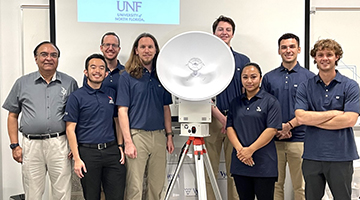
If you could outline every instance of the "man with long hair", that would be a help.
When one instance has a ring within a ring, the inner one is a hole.
[[[126,198],[130,200],[142,200],[143,180],[146,167],[148,174],[146,199],[153,200],[160,199],[164,184],[166,172],[166,153],[165,148],[170,153],[174,151],[174,146],[172,137],[171,116],[169,105],[172,101],[170,93],[166,91],[159,81],[156,74],[156,59],[159,53],[159,46],[154,36],[148,33],[143,33],[138,36],[133,45],[129,59],[125,65],[126,72],[122,73],[120,77],[116,103],[118,107],[120,126],[124,137],[125,153],[127,160]]]

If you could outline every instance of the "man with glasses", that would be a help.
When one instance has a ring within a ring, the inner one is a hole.
[[[120,72],[124,70],[124,66],[121,64],[117,58],[119,53],[121,49],[120,44],[120,39],[116,33],[112,32],[107,32],[102,36],[101,41],[100,49],[104,56],[109,70],[109,74],[108,75],[103,82],[104,87],[110,87],[117,91],[118,81],[118,80],[120,76]],[[83,85],[87,80],[86,76],[84,76]]]
[[[10,146],[14,160],[22,164],[23,184],[26,200],[41,200],[45,187],[45,180],[46,172],[48,172],[50,178],[52,195],[52,199],[57,200],[68,200],[71,196],[71,160],[67,158],[70,150],[65,135],[65,123],[62,119],[64,115],[65,105],[70,94],[72,92],[78,88],[76,81],[71,77],[61,72],[57,71],[58,61],[60,54],[59,48],[50,42],[46,41],[41,43],[35,48],[34,53],[35,60],[38,67],[38,71],[20,77],[15,83],[3,105],[3,108],[9,111],[8,118],[8,132],[10,140]],[[22,148],[19,144],[18,131],[22,133],[23,137],[22,142]],[[18,118],[21,111],[22,114],[20,122],[20,126],[18,126]]]

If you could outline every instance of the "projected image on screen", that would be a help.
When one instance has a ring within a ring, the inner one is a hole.
[[[112,23],[124,23],[147,24],[179,24],[180,6],[180,0],[133,0],[135,1],[127,0],[124,1],[120,0],[77,0],[78,16],[78,22],[89,22]]]

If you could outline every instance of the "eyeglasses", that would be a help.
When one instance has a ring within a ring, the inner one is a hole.
[[[107,49],[108,48],[110,48],[110,46],[114,49],[120,48],[119,47],[119,45],[117,44],[103,43],[102,46],[103,46]]]
[[[46,52],[42,52],[37,55],[40,55],[40,57],[45,58],[46,58],[50,55],[51,58],[58,58],[58,53],[50,53],[50,54]]]

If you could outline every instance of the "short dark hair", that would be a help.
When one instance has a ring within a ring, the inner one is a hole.
[[[104,61],[105,65],[105,70],[108,71],[107,63],[103,55],[95,53],[96,54],[93,54],[87,57],[86,61],[85,62],[85,69],[88,70],[88,67],[90,60],[95,58],[96,59],[102,59],[100,60]]]
[[[101,39],[101,43],[102,45],[105,37],[106,36],[111,35],[116,37],[118,40],[119,45],[118,43],[119,47],[120,45],[120,39],[118,35],[114,32],[108,32],[104,34]]]
[[[291,39],[295,39],[297,41],[298,45],[299,48],[300,46],[300,40],[298,36],[292,33],[286,33],[282,35],[278,40],[278,47],[280,47],[280,43],[282,40]]]
[[[56,45],[49,41],[44,41],[40,43],[35,47],[35,48],[33,52],[35,58],[37,54],[37,51],[40,47],[41,46],[44,44],[49,44],[53,45],[58,52],[58,57],[60,57],[60,51],[58,47]]]
[[[257,68],[258,72],[259,70],[260,77],[262,77],[262,72],[260,67],[257,63],[251,62],[250,62],[246,64],[245,65],[241,70],[241,73],[239,74],[242,74],[243,69],[249,66],[255,66],[253,67]]]
[[[219,23],[219,22],[224,21],[222,22],[227,22],[232,26],[233,32],[234,34],[235,32],[235,24],[233,20],[229,17],[228,17],[221,15],[213,22],[212,28],[213,32],[213,34],[214,34]]]

